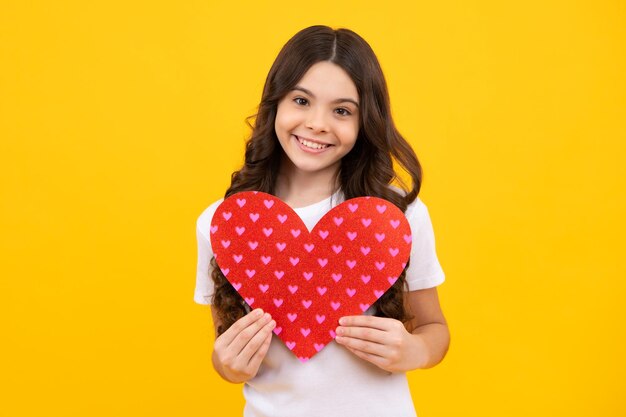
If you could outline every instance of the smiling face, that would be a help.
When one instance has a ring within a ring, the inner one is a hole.
[[[326,61],[313,64],[297,84],[278,104],[275,125],[276,134],[284,151],[283,166],[286,172],[292,174],[314,174],[330,178],[339,169],[342,157],[353,148],[357,138],[359,125],[358,93],[355,85],[348,74],[336,64]]]

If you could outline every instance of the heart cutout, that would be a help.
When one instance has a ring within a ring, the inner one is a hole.
[[[325,214],[310,232],[294,210],[277,197],[258,191],[243,191],[226,198],[217,208],[211,222],[210,239],[217,264],[228,280],[250,306],[270,313],[276,322],[274,332],[296,356],[302,362],[306,362],[335,338],[339,317],[362,314],[391,287],[405,268],[411,249],[411,228],[403,212],[387,200],[370,196],[354,198],[337,205]]]

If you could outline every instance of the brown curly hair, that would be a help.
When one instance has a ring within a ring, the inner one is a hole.
[[[369,44],[355,32],[345,28],[333,29],[327,26],[317,25],[303,29],[293,36],[281,49],[268,74],[257,113],[246,118],[246,122],[252,131],[246,145],[244,165],[241,169],[232,173],[230,186],[226,192],[224,199],[240,191],[261,191],[274,195],[281,159],[285,156],[274,129],[278,103],[298,82],[312,65],[321,61],[333,62],[347,72],[356,86],[360,99],[358,136],[353,149],[342,158],[340,168],[335,177],[335,183],[342,191],[346,200],[362,196],[372,196],[386,199],[405,212],[408,205],[417,198],[422,180],[422,169],[413,149],[397,130],[392,119],[386,82],[378,60]],[[221,322],[217,329],[217,335],[221,334],[246,313],[246,303],[224,276],[213,257],[211,261],[214,292],[212,301]],[[375,304],[377,316],[394,318],[404,323],[411,319],[404,306],[403,292],[407,287],[405,276],[408,264],[396,282]],[[394,160],[411,176],[412,186],[410,191],[393,169]],[[388,186],[396,180],[407,195],[401,195]],[[254,125],[249,121],[255,118]]]

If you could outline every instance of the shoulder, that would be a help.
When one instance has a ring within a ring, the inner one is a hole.
[[[429,217],[427,208],[425,204],[418,195],[407,207],[405,212],[405,216],[410,222],[412,226],[417,225],[422,222]],[[406,194],[405,190],[393,185],[388,185],[392,190],[403,196],[407,195]]]
[[[208,207],[204,209],[197,219],[196,223],[198,231],[204,235],[207,240],[209,236],[209,232],[211,225],[212,219],[218,207],[224,200],[224,198],[220,198],[220,199],[211,203]]]

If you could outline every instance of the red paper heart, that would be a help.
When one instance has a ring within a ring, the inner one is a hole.
[[[393,284],[406,266],[411,247],[411,232],[409,224],[403,212],[387,200],[374,197],[358,197],[341,203],[325,214],[310,232],[299,216],[283,201],[269,194],[255,191],[238,192],[224,200],[218,207],[212,219],[210,234],[212,248],[218,265],[228,280],[250,306],[270,313],[276,322],[274,332],[302,362],[311,358],[335,337],[334,331],[340,317],[361,314]]]

